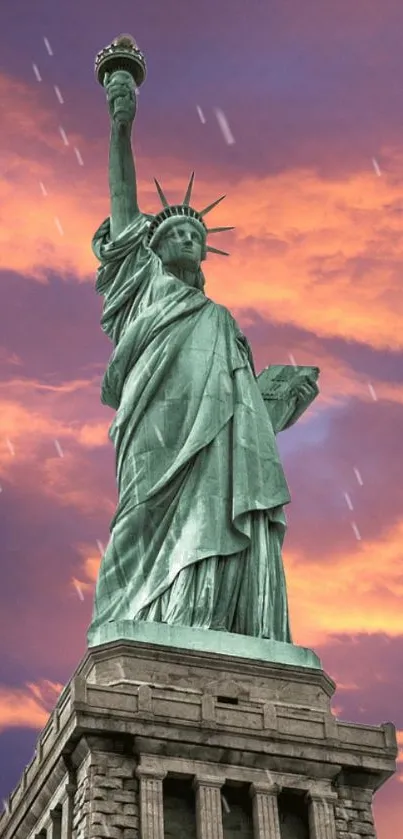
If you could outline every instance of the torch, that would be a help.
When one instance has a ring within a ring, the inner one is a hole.
[[[103,87],[107,84],[112,74],[119,71],[124,71],[129,73],[133,79],[137,90],[145,80],[147,71],[145,58],[143,53],[139,49],[134,39],[129,35],[119,35],[111,44],[100,51],[97,55],[95,61],[95,70],[96,78]],[[126,109],[126,103],[124,98],[117,98],[114,106],[115,110],[114,117],[119,119],[119,111],[124,116]]]

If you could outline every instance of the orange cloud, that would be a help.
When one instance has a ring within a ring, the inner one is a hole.
[[[5,686],[0,686],[0,731],[17,727],[25,727],[39,730],[43,728],[63,688],[61,684],[43,679],[36,683],[27,683],[23,688],[13,688]]]
[[[399,210],[401,199],[401,152],[392,147],[379,151],[386,165],[380,178],[370,168],[340,181],[325,180],[310,170],[293,170],[261,179],[248,174],[228,188],[229,200],[214,211],[214,224],[229,223],[236,225],[236,233],[219,237],[224,247],[228,244],[233,256],[228,261],[212,256],[207,263],[208,293],[235,311],[245,306],[256,309],[280,323],[287,322],[324,336],[339,336],[364,342],[378,348],[402,348],[401,272],[403,255],[402,219]],[[53,113],[40,95],[2,76],[0,83],[9,117],[0,142],[8,166],[17,167],[18,176],[9,183],[6,172],[0,179],[0,197],[4,213],[0,239],[3,267],[45,281],[49,271],[83,280],[94,279],[96,264],[89,246],[95,228],[108,212],[107,174],[104,151],[108,138],[107,123],[101,145],[88,144],[84,137],[75,137],[68,148],[63,147]],[[139,191],[142,205],[149,212],[158,207],[152,182],[155,161],[141,160]],[[209,202],[226,176],[210,171],[205,177],[200,166],[194,200],[198,207]],[[183,193],[183,179],[168,174],[178,169],[178,161],[162,160],[157,168],[168,173],[164,184],[172,200]],[[78,143],[86,166],[78,167],[72,151],[73,144]],[[24,153],[9,152],[24,141]],[[39,180],[46,185],[48,196],[41,195]],[[16,220],[24,217],[23,234]],[[62,224],[63,236],[58,230],[55,218]]]
[[[403,590],[403,518],[381,538],[357,543],[352,532],[351,550],[333,558],[331,563],[323,562],[285,550],[285,561],[293,632],[296,643],[313,648],[324,645],[330,635],[337,633],[386,633],[390,636],[403,635],[403,616],[401,605]]]

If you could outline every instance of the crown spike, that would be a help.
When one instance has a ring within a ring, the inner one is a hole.
[[[224,227],[226,226],[223,227],[207,228],[207,232],[208,234],[213,233],[226,231],[235,229],[235,227],[234,226],[230,226]]]
[[[215,248],[211,246],[206,246],[206,251],[207,251],[221,255],[224,255],[229,256],[230,254],[221,250]]]
[[[190,199],[192,191],[195,173],[194,170],[191,175],[190,179],[185,196],[182,202],[183,206],[189,206]]]
[[[162,205],[162,206],[166,208],[170,206],[164,194],[160,185],[156,179],[155,177],[154,179],[156,186]]]
[[[219,203],[227,196],[225,194],[218,199],[207,207],[198,213],[202,217],[209,212]]]

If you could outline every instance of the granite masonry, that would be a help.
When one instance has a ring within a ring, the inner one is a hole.
[[[131,641],[117,641],[89,650],[58,702],[38,740],[35,757],[26,769],[0,820],[0,839],[175,839],[373,839],[376,835],[372,813],[373,794],[394,773],[397,750],[394,725],[388,723],[375,727],[340,721],[331,714],[330,701],[336,685],[318,668],[263,662],[240,657]]]

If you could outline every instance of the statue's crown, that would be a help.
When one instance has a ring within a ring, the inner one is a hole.
[[[166,198],[158,181],[154,179],[161,202],[164,208],[162,211],[154,216],[147,233],[146,240],[146,244],[152,248],[157,242],[167,228],[181,220],[185,219],[193,223],[202,234],[204,243],[206,243],[207,235],[211,233],[220,232],[234,229],[234,227],[227,227],[207,228],[204,222],[203,217],[225,198],[225,194],[211,204],[202,210],[198,211],[190,206],[190,200],[194,179],[194,172],[192,173],[182,204],[170,205]],[[204,245],[204,250],[222,255],[229,255],[228,253],[210,246]]]

